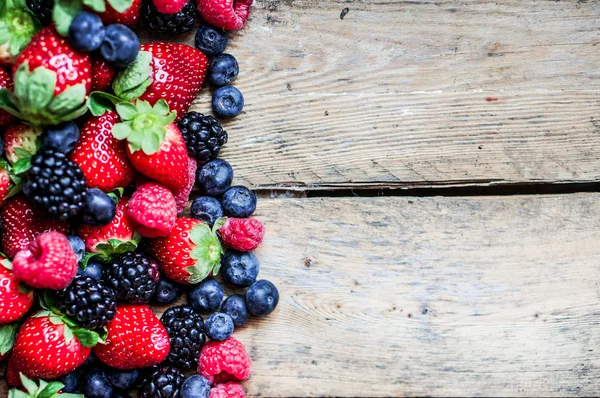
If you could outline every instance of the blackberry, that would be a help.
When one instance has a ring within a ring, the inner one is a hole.
[[[95,280],[90,277],[84,275],[78,274],[66,289],[57,292],[57,303],[62,312],[76,320],[80,324],[85,327],[91,329],[96,329],[104,327],[108,322],[114,318],[117,304],[115,293],[112,289],[106,286],[103,282]]]
[[[68,159],[67,155],[51,149],[44,149],[31,158],[31,169],[23,188],[25,195],[29,198],[33,205],[52,219],[65,220],[80,214],[84,206],[87,188],[84,176],[80,168],[74,163]]]
[[[175,14],[161,14],[154,5],[152,0],[144,0],[141,13],[142,22],[149,31],[155,32],[179,34],[189,32],[192,30],[196,22],[197,15],[196,10],[196,2],[193,0],[189,0],[182,9],[182,10]]]
[[[150,369],[139,390],[139,398],[178,398],[180,395],[180,390],[182,385],[185,380],[185,375],[181,370],[175,367],[162,365],[157,365]]]
[[[189,305],[182,305],[169,308],[162,316],[160,320],[164,326],[170,338],[171,346],[170,352],[167,358],[167,362],[173,365],[184,369],[188,369],[197,367],[199,354],[205,342],[204,327],[203,317],[198,313]]]
[[[157,263],[140,253],[127,253],[118,257],[110,264],[105,269],[103,277],[109,287],[115,289],[117,300],[132,303],[145,303],[149,302],[155,292],[156,286],[159,280],[159,272]]]
[[[42,25],[46,26],[51,24],[52,20],[52,14],[54,6],[54,0],[26,0],[26,5],[31,11],[35,15]]]
[[[195,157],[198,161],[203,162],[214,159],[218,156],[220,149],[228,142],[228,134],[222,127],[219,121],[212,116],[206,116],[201,113],[192,111],[188,113],[178,122],[178,126],[184,138],[189,155]]]

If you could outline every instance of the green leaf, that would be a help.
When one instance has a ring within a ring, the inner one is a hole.
[[[133,0],[107,0],[111,7],[115,9],[118,13],[122,13],[129,9],[131,6],[133,2]]]
[[[29,171],[31,167],[31,155],[27,158],[23,158],[18,160],[13,166],[13,173],[17,175],[20,175],[25,173]]]
[[[73,330],[69,327],[65,325],[63,330],[65,341],[67,346],[70,345],[70,344],[73,339],[74,335]]]
[[[52,114],[63,115],[68,114],[82,105],[85,104],[86,98],[86,89],[85,84],[82,83],[68,88],[59,95],[54,98],[50,103],[47,108]]]
[[[39,67],[34,70],[29,79],[28,86],[28,102],[39,108],[45,108],[53,98],[57,76],[55,72],[49,70],[43,67]]]
[[[218,219],[217,219],[213,225],[212,231],[215,233],[226,223],[227,219],[227,217],[222,217]]]
[[[190,239],[195,245],[200,245],[206,242],[208,237],[209,240],[211,234],[212,236],[212,232],[207,224],[203,223],[198,225],[193,228],[190,234]]]
[[[27,98],[28,92],[28,82],[30,77],[29,66],[28,62],[26,61],[18,67],[14,77],[14,94],[17,99],[22,102],[24,98]]]
[[[8,398],[31,398],[29,394],[26,393],[15,388],[16,389],[11,389],[9,392]]]
[[[97,332],[82,328],[77,328],[73,330],[74,335],[81,343],[83,345],[86,347],[92,347],[96,345],[100,338]]]
[[[104,92],[96,91],[90,94],[88,102],[88,107],[91,112],[94,116],[99,116],[103,115],[106,111],[113,110],[116,104],[123,102],[121,99],[113,95]]]
[[[156,102],[153,108],[156,114],[162,115],[166,116],[169,115],[169,106],[165,99],[160,99],[160,100]]]
[[[214,274],[218,273],[220,266],[220,261],[223,254],[223,248],[217,236],[210,228],[207,224],[199,224],[190,231],[190,240],[196,245],[190,254],[190,258],[197,260],[194,266],[186,268],[190,275],[188,279],[191,283],[198,283],[207,277],[211,272]]]
[[[18,292],[23,294],[27,294],[34,290],[33,289],[33,288],[23,283],[19,283],[18,286]]]
[[[95,11],[99,13],[104,13],[106,10],[106,6],[104,0],[83,0],[83,4],[88,6]]]
[[[64,323],[60,316],[56,315],[51,315],[50,317],[49,315],[49,320],[52,324],[57,325],[61,325]]]
[[[17,117],[22,119],[21,113],[17,107],[14,95],[6,88],[2,88],[0,91],[0,108],[4,110]]]
[[[6,268],[6,269],[11,270],[13,269],[12,262],[6,255],[2,254],[2,258],[3,257],[0,261],[0,264]]]
[[[19,373],[20,378],[21,382],[25,388],[31,395],[35,395],[37,391],[38,387],[38,385],[32,380],[26,377],[23,373]]]
[[[0,45],[5,43],[11,38],[11,34],[9,29],[5,24],[1,24],[3,22],[0,22]]]
[[[119,140],[123,140],[128,138],[132,133],[133,131],[131,127],[131,122],[128,122],[124,123],[118,123],[113,126],[112,131],[113,136]]]
[[[64,386],[64,384],[59,382],[51,382],[44,387],[37,397],[38,398],[53,398]],[[62,395],[59,396],[62,397]]]
[[[116,105],[116,110],[120,117],[122,121],[129,121],[133,119],[138,113],[138,109],[132,104],[127,102],[123,102]]]
[[[141,149],[144,142],[145,136],[145,134],[143,130],[133,130],[129,137],[128,138],[129,147],[131,151],[131,152],[135,152]]]
[[[55,0],[55,5],[53,11],[53,21],[55,22],[55,26],[58,33],[64,37],[68,37],[68,30],[71,23],[74,18],[82,9],[82,5],[80,0]]]
[[[15,337],[19,328],[19,323],[14,323],[12,324],[0,325],[0,355],[4,355],[12,349],[14,342]]]
[[[117,74],[113,82],[113,89],[116,95],[124,100],[129,101],[136,99],[146,91],[147,87],[151,85],[153,81],[151,77],[152,73],[152,61],[153,57],[151,52],[141,51],[132,65]]]
[[[162,141],[159,134],[153,133],[147,135],[147,137],[143,140],[141,148],[145,154],[150,155],[155,153],[159,150]]]
[[[34,155],[32,153],[24,149],[19,147],[15,147],[14,150],[14,151],[17,156],[18,157],[23,159],[24,158],[30,158]]]

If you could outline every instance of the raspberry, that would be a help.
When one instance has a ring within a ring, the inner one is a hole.
[[[147,183],[138,187],[128,203],[127,216],[133,222],[136,229],[143,237],[154,238],[168,235],[173,228],[177,217],[177,212],[176,203],[173,195],[170,190],[156,183]]]
[[[200,355],[199,362],[198,373],[206,378],[212,385],[216,382],[237,381],[245,380],[249,378],[251,367],[251,360],[245,349],[244,345],[233,337],[230,337],[221,342],[216,342],[212,341],[204,345]]]
[[[198,11],[208,23],[226,30],[239,30],[244,26],[249,16],[250,10],[253,0],[198,0]]]
[[[195,159],[189,156],[188,157],[188,178],[189,176],[188,184],[182,189],[174,193],[175,200],[177,207],[177,213],[180,214],[184,211],[186,206],[189,199],[189,196],[194,186],[195,182],[197,167],[197,163]]]
[[[210,390],[209,398],[245,398],[245,392],[243,387],[241,384],[233,382],[229,382],[224,384],[219,384],[214,387]]]
[[[262,223],[256,219],[249,218],[245,219],[237,218],[229,218],[219,230],[222,242],[226,247],[241,251],[251,251],[257,248],[263,240],[264,232],[264,227]]]

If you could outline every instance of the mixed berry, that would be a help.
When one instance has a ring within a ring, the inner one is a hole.
[[[270,281],[259,279],[260,263],[253,252],[262,242],[265,226],[252,216],[257,206],[257,196],[245,186],[235,185],[233,167],[218,156],[230,138],[218,119],[239,116],[245,103],[241,92],[232,86],[241,70],[235,56],[225,53],[228,42],[227,31],[241,29],[249,18],[251,0],[0,0],[0,287],[0,361],[7,361],[6,381],[14,388],[8,396],[114,398],[136,396],[152,398],[212,398],[245,397],[242,382],[250,376],[251,358],[234,333],[254,316],[269,315],[279,303],[279,291]],[[136,31],[139,24],[150,31],[177,35],[197,29],[194,46],[167,42],[141,43]],[[212,112],[216,116],[189,110],[205,81],[213,86]],[[151,308],[151,304],[163,306],[160,320]]]

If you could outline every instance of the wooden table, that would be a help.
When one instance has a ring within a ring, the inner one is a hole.
[[[236,83],[247,99],[244,113],[226,125],[231,139],[222,156],[233,164],[237,183],[254,187],[262,196],[256,216],[266,223],[267,237],[258,252],[263,276],[279,286],[282,301],[275,313],[236,332],[254,359],[253,375],[245,385],[250,396],[279,397],[338,396],[589,396],[600,395],[600,195],[594,192],[600,177],[600,8],[596,1],[450,0],[296,0],[256,1],[248,27],[232,36],[228,51],[239,58],[241,73]],[[194,110],[208,112],[211,97],[207,89],[198,98]],[[192,35],[179,39],[193,44]]]

